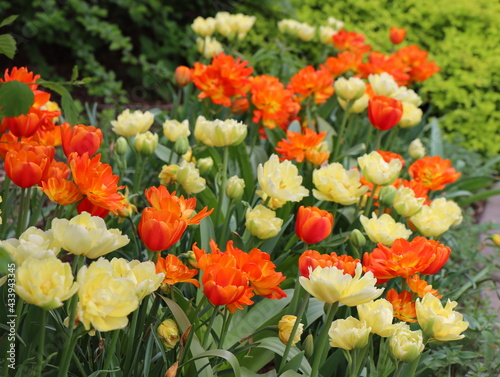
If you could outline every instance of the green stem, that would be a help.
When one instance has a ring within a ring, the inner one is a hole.
[[[306,292],[296,317],[297,317],[291,332],[283,354],[279,368],[279,375],[283,370],[287,361],[289,353],[291,349],[294,338],[300,324],[301,320],[309,301],[310,295],[308,292]],[[294,292],[297,292],[297,295],[300,291],[300,288]]]
[[[31,194],[31,187],[28,188],[22,188],[21,191],[20,205],[18,222],[16,234],[18,238],[26,229],[26,221],[28,216],[30,204]]]
[[[221,172],[221,182],[219,188],[218,196],[219,196],[214,218],[215,218],[216,226],[220,225],[219,224],[219,218],[221,210],[225,195],[225,188],[227,180],[227,170],[229,155],[229,151],[228,146],[225,146],[223,150],[223,164]]]
[[[215,319],[218,313],[218,306],[214,306],[214,308],[208,325],[205,334],[203,344],[203,349],[205,349],[206,350],[209,344],[211,330],[213,326]]]
[[[407,377],[414,377],[418,366],[421,358],[421,353],[412,363],[409,371],[408,372]]]
[[[136,151],[136,161],[135,172],[133,182],[133,193],[138,193],[139,187],[142,180],[142,176],[144,169],[142,165],[142,159],[143,161],[142,154],[138,151]]]
[[[220,349],[224,349],[224,343],[229,327],[230,322],[233,317],[233,315],[231,315],[227,309],[225,309],[225,313],[223,321],[223,325],[221,335],[219,341],[219,347]]]
[[[11,182],[10,178],[6,175],[5,174],[4,180],[2,186],[2,199],[1,208],[1,212],[0,216],[4,216],[5,217],[0,226],[1,232],[0,231],[1,239],[5,239],[8,227],[9,222],[7,221],[6,214],[8,211],[6,210],[8,202],[9,203],[10,202],[8,197],[9,195],[10,186]]]
[[[389,132],[386,143],[384,145],[384,150],[386,151],[390,151],[395,140],[399,132],[399,126],[394,126]]]
[[[357,368],[358,358],[358,354],[356,349],[353,349],[351,353],[352,357],[352,361],[350,365],[350,377],[356,377],[357,375]]]
[[[67,336],[64,343],[63,350],[63,354],[61,359],[59,372],[57,376],[60,377],[67,377],[71,359],[71,355],[73,354],[73,350],[76,344],[76,336],[73,340],[74,324],[76,316],[76,311],[78,299],[78,294],[76,294],[70,299],[69,310],[69,316],[68,331]]]
[[[225,244],[227,239],[226,232],[227,234],[232,213],[234,211],[235,205],[235,201],[233,198],[230,203],[228,212],[226,216],[226,221],[224,221],[223,227],[218,244],[221,245]]]
[[[42,309],[42,311],[40,323],[41,328],[40,329],[40,333],[38,349],[36,373],[36,376],[42,376],[43,361],[44,349],[46,326],[47,318],[47,311]]]
[[[394,377],[401,377],[401,374],[404,367],[404,363],[402,362],[398,362],[398,366],[393,376]]]
[[[339,305],[339,302],[334,302],[330,307],[325,321],[318,340],[317,347],[318,352],[315,353],[313,361],[311,374],[310,377],[318,377],[320,363],[323,358],[323,355],[327,353],[329,348],[326,343],[327,342],[329,329]]]
[[[376,150],[380,150],[381,146],[382,134],[383,131],[382,130],[378,130],[377,135],[375,148],[374,149]]]
[[[135,334],[139,313],[139,308],[133,312],[131,323],[130,321],[130,331],[129,335],[127,339],[127,346],[125,359],[124,368],[123,369],[125,373],[130,374],[131,369],[131,365],[133,357],[132,356],[136,353],[132,351],[135,344]]]
[[[106,357],[105,357],[103,369],[108,370],[110,366],[112,358],[112,357],[115,353],[116,346],[119,336],[119,334],[120,330],[115,330],[112,332],[111,339],[111,343],[106,349]]]
[[[336,161],[339,156],[341,141],[344,136],[345,131],[348,119],[350,114],[350,110],[353,104],[353,101],[347,101],[347,105],[345,110],[340,128],[336,139],[335,140],[333,155],[331,156],[333,156],[332,161]]]
[[[370,218],[371,216],[371,209],[375,194],[379,186],[380,185],[374,184],[371,194],[367,200],[367,202],[365,208],[365,212],[364,210],[365,216],[366,216]]]

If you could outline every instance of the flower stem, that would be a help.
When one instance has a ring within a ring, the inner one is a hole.
[[[286,364],[291,347],[296,333],[300,324],[301,320],[306,308],[309,301],[310,295],[308,292],[306,292],[296,317],[297,317],[291,332],[283,354],[279,368],[279,375]],[[300,292],[300,288],[295,292]]]
[[[27,188],[22,188],[21,190],[20,209],[17,228],[16,235],[19,237],[26,229],[27,218],[28,216],[30,204],[31,196],[31,187]]]
[[[104,362],[103,368],[104,370],[108,370],[110,366],[112,358],[112,357],[115,353],[116,346],[118,339],[120,330],[115,330],[112,332],[111,339],[111,343],[108,348],[107,346],[106,352],[106,356]]]
[[[134,193],[138,193],[140,187],[139,187],[142,180],[142,174],[144,170],[144,168],[142,165],[142,159],[143,161],[142,154],[138,151],[136,151],[136,161],[135,172],[133,182],[133,191]]]
[[[217,227],[219,224],[219,218],[221,210],[225,195],[225,189],[227,178],[227,170],[229,155],[229,149],[226,145],[223,150],[223,164],[221,172],[221,180],[219,188],[218,196],[219,196],[217,205],[215,213],[215,221]]]
[[[370,217],[371,215],[371,209],[375,194],[379,186],[380,185],[374,184],[371,194],[367,200],[367,201],[364,212],[365,216]]]
[[[402,362],[398,362],[398,366],[393,376],[394,377],[401,377],[401,374],[404,367],[404,363]]]
[[[208,325],[206,331],[204,338],[203,344],[203,348],[206,350],[209,344],[210,334],[216,317],[218,313],[218,306],[214,306],[214,308]]]
[[[76,316],[76,311],[78,299],[78,294],[76,294],[70,299],[69,308],[69,316],[68,331],[66,339],[64,343],[63,350],[63,354],[61,359],[59,372],[57,377],[66,377],[68,374],[68,370],[70,365],[71,357],[74,347],[76,343],[76,338],[74,342],[73,340],[74,324]]]
[[[337,137],[335,141],[333,155],[332,154],[333,159],[331,160],[336,161],[339,156],[341,141],[344,136],[345,131],[348,119],[350,114],[350,110],[353,104],[353,101],[348,101],[347,104],[346,109],[345,109],[342,121]]]
[[[42,376],[43,360],[44,350],[45,336],[47,317],[47,311],[42,309],[40,328],[40,333],[38,349],[37,365],[36,372],[36,376]]]
[[[311,374],[310,377],[318,377],[320,363],[327,351],[328,353],[328,348],[326,344],[328,336],[329,329],[339,305],[339,302],[336,302],[330,306],[329,310],[318,340],[317,347],[318,352],[315,353],[313,361]]]
[[[224,349],[224,343],[229,327],[230,322],[233,317],[227,309],[225,309],[225,313],[223,321],[223,325],[221,335],[219,341],[219,347],[220,349]]]

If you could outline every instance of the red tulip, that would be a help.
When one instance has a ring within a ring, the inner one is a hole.
[[[101,145],[103,138],[102,131],[92,126],[85,126],[80,124],[73,127],[67,123],[64,123],[61,127],[62,146],[64,152],[67,157],[73,152],[75,152],[80,156],[88,151],[89,157],[95,154]]]
[[[298,237],[307,244],[313,244],[322,241],[330,235],[332,231],[334,219],[332,214],[324,210],[322,210],[316,207],[307,207],[301,206],[298,211],[296,218],[296,225],[295,230]]]
[[[391,129],[399,123],[403,114],[403,107],[401,102],[395,99],[379,95],[370,98],[368,106],[368,116],[371,124],[376,128],[383,131]]]
[[[392,43],[396,45],[402,43],[404,40],[406,36],[406,29],[402,28],[399,28],[399,29],[393,26],[393,27],[390,28],[390,39]]]
[[[25,145],[19,150],[12,150],[7,153],[5,160],[5,171],[9,178],[19,187],[26,188],[39,184],[46,176],[50,165],[54,155],[54,147],[49,147]]]
[[[187,86],[191,81],[191,69],[185,66],[178,66],[175,71],[174,75],[174,79],[177,85],[181,87]]]
[[[174,213],[167,210],[158,210],[148,207],[144,209],[138,228],[139,233],[145,245],[152,251],[161,251],[167,249],[178,241],[182,236],[188,225],[186,221],[182,220]]]

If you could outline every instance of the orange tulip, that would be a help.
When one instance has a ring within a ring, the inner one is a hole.
[[[328,159],[330,155],[328,151],[323,152],[320,150],[321,144],[326,136],[326,132],[317,133],[308,127],[303,134],[299,132],[293,132],[287,129],[287,139],[279,141],[277,144],[276,151],[283,156],[280,160],[290,160],[294,159],[300,163],[305,159],[314,164],[315,165],[320,165]]]
[[[313,244],[322,241],[330,235],[332,231],[334,219],[332,214],[324,210],[322,210],[316,207],[308,207],[300,206],[296,218],[296,225],[295,230],[298,237],[307,244]]]
[[[390,163],[390,161],[394,159],[398,159],[400,160],[403,167],[404,167],[405,163],[405,161],[401,155],[399,154],[388,151],[376,150],[376,152],[380,154],[384,160],[385,162]]]
[[[86,151],[91,156],[95,154],[101,145],[103,138],[102,131],[92,126],[86,126],[79,124],[72,127],[68,122],[61,125],[61,133],[63,150],[67,158],[71,153],[75,152],[79,155],[83,155]]]
[[[397,28],[393,26],[392,26],[389,33],[391,42],[396,45],[402,43],[404,40],[406,36],[406,29],[402,28]]]
[[[293,91],[296,96],[298,101],[301,102],[310,97],[314,97],[316,104],[321,104],[327,101],[328,98],[332,96],[334,92],[333,81],[329,71],[325,67],[316,70],[313,66],[309,65],[299,71],[291,78],[287,88]]]
[[[27,67],[20,67],[22,68],[12,67],[9,74],[9,69],[6,69],[4,73],[4,79],[0,78],[0,82],[18,81],[23,83],[30,84],[29,87],[33,90],[37,89],[38,85],[34,84],[40,77],[39,73],[35,75],[33,72],[28,71]]]
[[[407,279],[417,273],[424,273],[428,274],[437,272],[443,265],[449,257],[450,249],[434,241],[430,241],[423,237],[417,237],[410,241],[399,239],[395,240],[391,248],[379,243],[372,253],[365,253],[363,257],[363,264],[365,271],[372,271],[374,275],[378,280],[378,284],[383,283],[395,277],[400,276]]]
[[[9,178],[18,186],[24,188],[31,187],[40,183],[46,174],[51,161],[54,155],[47,155],[43,147],[38,147],[24,146],[23,149],[17,150],[12,150],[7,153],[5,160],[5,171]]]
[[[217,264],[213,264],[207,268],[202,279],[204,289],[204,293],[213,305],[227,305],[227,309],[233,314],[237,309],[243,309],[242,305],[249,305],[253,303],[250,299],[253,295],[250,288],[248,279],[242,271],[235,268],[222,266]]]
[[[174,75],[174,79],[177,85],[181,87],[187,86],[191,81],[191,69],[185,66],[178,66],[175,71]]]
[[[409,166],[408,172],[412,179],[420,183],[429,190],[443,190],[447,184],[455,182],[461,175],[461,173],[456,171],[451,165],[451,161],[448,159],[444,160],[439,156],[427,156],[416,161]]]
[[[15,117],[7,118],[2,119],[3,127],[9,129],[15,136],[25,138],[33,136],[36,132],[41,123],[41,119],[39,115],[36,111],[31,111],[27,114]]]
[[[436,289],[432,289],[432,285],[429,285],[426,281],[421,279],[419,275],[413,275],[413,276],[407,279],[406,279],[408,286],[412,292],[417,293],[418,297],[423,298],[427,293],[431,293],[433,295],[439,298],[441,298],[442,297]]]
[[[394,317],[395,317],[405,322],[413,323],[417,322],[416,316],[416,312],[415,303],[412,299],[412,295],[411,292],[405,290],[399,295],[395,289],[392,289],[387,292],[386,299],[393,305],[394,311]]]
[[[372,49],[370,45],[365,44],[365,36],[362,34],[354,32],[348,32],[344,29],[341,29],[340,31],[332,36],[333,43],[335,47],[339,50],[346,51],[350,51],[357,54],[363,54],[368,52]]]
[[[313,250],[307,250],[300,256],[298,261],[300,274],[309,279],[310,272],[319,266],[323,268],[328,267],[335,267],[344,271],[344,274],[348,274],[354,276],[357,263],[361,263],[359,259],[355,259],[347,255],[342,255],[338,256],[334,251],[330,254],[321,254],[317,251]]]
[[[159,256],[156,262],[156,273],[161,273],[162,271],[165,275],[163,282],[169,285],[173,285],[180,282],[191,283],[198,287],[200,286],[198,280],[192,278],[197,275],[198,271],[194,269],[190,269],[180,261],[178,257],[174,255],[170,254],[165,258]]]
[[[64,179],[52,177],[47,180],[41,182],[41,189],[48,197],[52,201],[57,203],[61,205],[68,205],[76,202],[82,199],[82,195],[78,188],[72,181],[68,181]]]
[[[182,236],[187,227],[187,222],[178,218],[175,214],[167,210],[157,210],[148,206],[143,212],[138,227],[139,234],[145,245],[151,250],[156,252],[168,249],[168,248],[176,243]]]
[[[81,214],[83,212],[87,212],[92,216],[97,216],[103,218],[103,219],[109,214],[110,210],[96,205],[89,200],[88,197],[84,197],[79,204],[78,203],[77,210],[78,214]]]
[[[74,182],[80,190],[88,199],[94,205],[114,212],[125,207],[125,199],[122,194],[116,192],[125,186],[118,186],[119,177],[112,174],[112,169],[110,165],[100,162],[101,155],[99,154],[91,158],[85,152],[81,157],[76,153],[72,153],[68,158]]]
[[[238,115],[244,114],[245,112],[249,110],[250,106],[247,98],[238,98],[234,100],[233,100],[230,107],[232,113]]]
[[[70,169],[68,165],[65,163],[61,161],[52,160],[49,166],[47,174],[44,180],[48,180],[50,178],[64,179],[68,179],[70,173]]]
[[[379,95],[373,97],[369,100],[368,109],[368,116],[371,124],[376,128],[383,131],[391,129],[398,124],[402,117],[403,113],[403,107],[401,102],[395,99]]]

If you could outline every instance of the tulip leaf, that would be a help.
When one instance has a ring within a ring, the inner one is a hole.
[[[34,96],[33,92],[27,84],[14,80],[2,84],[0,88],[0,116],[7,118],[21,116],[19,115],[27,114],[34,101]]]
[[[297,371],[290,370],[288,370],[281,374],[280,373],[280,377],[303,377],[303,375],[296,372]]]
[[[486,188],[491,187],[494,183],[496,179],[492,176],[476,176],[472,177],[461,179],[453,183],[448,185],[445,190],[447,193],[453,190],[458,190],[475,191]],[[448,193],[446,196],[448,197]]]
[[[2,34],[4,35],[0,35],[0,53],[5,55],[6,56],[11,59],[13,59],[17,48],[15,39],[9,34]]]
[[[276,337],[270,337],[259,340],[257,347],[267,349],[279,355],[283,356],[285,348],[285,345]],[[307,375],[310,375],[311,371],[311,367],[307,359],[303,358],[300,366],[300,370]],[[300,351],[296,348],[291,348],[289,354],[289,360],[296,356]]]
[[[186,364],[192,361],[195,361],[202,358],[210,357],[210,356],[223,358],[230,363],[234,373],[234,377],[241,377],[240,365],[235,355],[228,351],[221,349],[212,350],[206,351],[192,358],[184,363]]]
[[[244,377],[276,377],[277,375],[276,371],[274,370],[272,370],[264,374],[259,374],[248,369],[244,367],[241,367],[241,376]]]
[[[265,132],[268,139],[271,144],[275,149],[276,147],[278,142],[283,141],[281,140],[286,139],[286,136],[285,131],[278,127],[277,127],[273,129],[265,128]]]
[[[487,199],[492,196],[499,195],[500,195],[500,189],[495,189],[497,190],[490,190],[481,192],[472,196],[470,196],[462,200],[461,199],[459,205],[463,206],[466,206],[479,201]]]
[[[158,144],[157,147],[154,152],[157,158],[158,158],[164,162],[166,163],[170,163],[171,159],[171,154],[174,153],[172,150],[161,144]]]
[[[200,342],[195,334],[193,334],[190,346],[191,355],[197,359],[193,359],[196,365],[197,370],[199,370],[199,376],[204,377],[213,377],[214,375],[213,371],[206,357],[196,358],[196,357],[205,352]],[[183,333],[192,325],[185,313],[179,305],[172,300],[167,298],[160,295],[160,296],[165,302],[171,311],[179,327]]]
[[[247,147],[244,143],[242,143],[236,147],[230,147],[229,150],[231,159],[238,161],[241,176],[244,180],[245,184],[244,193],[244,199],[248,201],[251,199],[255,191],[255,178],[254,178],[252,166],[250,162],[250,158],[248,154]]]
[[[13,269],[14,263],[10,255],[4,248],[0,247],[0,274],[5,275],[7,275],[14,272]]]
[[[283,370],[285,373],[286,371],[296,373],[301,364],[305,354],[305,351],[301,351],[296,355],[288,362],[284,365]],[[279,375],[283,377],[284,374]]]
[[[443,148],[442,135],[439,124],[437,118],[432,118],[430,122],[431,133],[430,140],[430,156],[435,156],[437,155],[442,156],[443,154]]]
[[[58,83],[49,81],[42,81],[40,80],[36,82],[43,86],[56,92],[61,95],[61,106],[63,111],[63,115],[66,121],[72,125],[78,124],[78,111],[70,93],[64,86]]]

